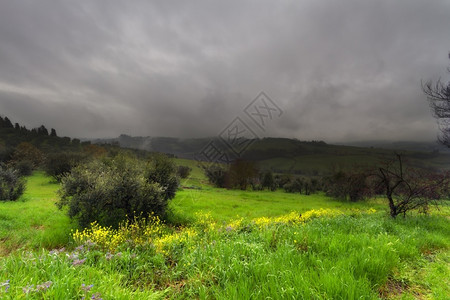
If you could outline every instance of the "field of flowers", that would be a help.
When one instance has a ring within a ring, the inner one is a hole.
[[[140,218],[124,224],[117,229],[106,228],[94,223],[90,228],[72,233],[74,244],[64,248],[49,250],[18,252],[0,260],[0,298],[5,299],[158,299],[162,298],[185,299],[196,298],[205,299],[375,299],[392,297],[446,299],[450,292],[449,286],[448,221],[442,216],[414,216],[400,220],[392,220],[374,209],[360,210],[317,209],[302,213],[294,212],[277,217],[239,218],[226,222],[215,221],[209,213],[197,213],[195,223],[187,227],[175,227],[164,224],[156,217]]]
[[[180,191],[173,203],[173,215],[166,223],[154,216],[138,218],[115,229],[102,227],[95,223],[83,230],[76,230],[76,225],[54,205],[58,186],[40,172],[28,178],[28,189],[21,201],[0,203],[0,299],[302,299],[450,299],[450,251],[449,204],[428,216],[412,215],[394,220],[387,216],[384,204],[379,200],[362,203],[342,203],[317,194],[302,197],[281,192],[255,192],[229,191],[205,187]]]

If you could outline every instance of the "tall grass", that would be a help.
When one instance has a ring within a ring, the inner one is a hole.
[[[179,201],[173,204],[172,218],[185,221],[183,227],[151,221],[128,224],[121,231],[113,232],[108,229],[93,227],[92,231],[72,237],[71,230],[76,228],[64,214],[55,207],[57,186],[40,172],[28,178],[28,188],[23,198],[17,202],[0,203],[0,247],[3,251],[0,261],[0,299],[7,299],[116,299],[343,299],[414,298],[447,299],[450,294],[450,229],[448,225],[448,207],[431,216],[410,215],[406,218],[390,219],[378,200],[355,205],[334,201],[321,195],[306,196],[292,195],[281,192],[243,192],[220,190],[207,187],[197,190],[186,189],[177,195]],[[120,236],[109,248],[108,236]],[[373,206],[379,211],[373,214],[369,206]],[[288,213],[294,209],[302,213]],[[211,213],[198,214],[203,210]]]
[[[1,260],[0,266],[3,271],[0,282],[10,281],[10,290],[3,294],[13,298],[24,296],[23,287],[52,280],[52,286],[45,292],[29,292],[28,299],[54,298],[63,295],[67,298],[82,297],[82,284],[95,284],[91,294],[97,292],[107,299],[132,299],[137,297],[223,299],[376,299],[385,293],[389,295],[401,289],[404,297],[431,296],[437,299],[444,299],[450,292],[448,284],[449,234],[448,221],[443,216],[413,216],[406,219],[391,220],[383,214],[342,214],[312,218],[305,222],[266,222],[265,226],[259,226],[253,221],[222,223],[202,218],[190,228],[167,231],[159,237],[165,241],[163,247],[159,249],[157,240],[130,247],[129,242],[111,252],[89,243],[72,251],[65,250],[50,252],[17,253]],[[185,230],[191,231],[190,238],[183,238]],[[411,270],[417,270],[421,275],[411,274]]]
[[[54,182],[42,172],[36,172],[33,176],[27,177],[27,187],[25,193],[18,201],[12,202],[0,202],[0,254],[4,254],[23,247],[33,248],[33,249],[58,247],[67,244],[70,239],[69,233],[71,229],[75,227],[74,223],[61,211],[59,211],[55,205],[57,198],[56,191],[59,185]]]

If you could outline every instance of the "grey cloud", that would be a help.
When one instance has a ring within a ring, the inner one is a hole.
[[[0,114],[11,116],[13,120],[32,126],[43,124],[57,129],[60,134],[76,137],[116,136],[120,134],[194,137],[217,135],[262,90],[274,99],[285,112],[281,119],[271,122],[265,134],[271,135],[334,141],[366,139],[403,139],[432,140],[436,137],[437,128],[420,89],[420,81],[444,73],[450,44],[448,37],[450,2],[443,1],[400,0],[363,1],[359,0],[327,1],[166,1],[155,2],[143,1],[35,1],[19,0],[0,2]]]

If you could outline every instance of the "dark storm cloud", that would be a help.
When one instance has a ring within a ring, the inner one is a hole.
[[[117,136],[121,133],[136,135],[209,136],[219,133],[263,89],[285,112],[280,119],[271,123],[266,134],[309,139],[324,139],[330,141],[372,139],[434,139],[437,129],[420,89],[420,81],[444,73],[447,62],[450,3],[446,1],[399,0],[367,1],[356,0],[334,1],[163,1],[152,3],[145,1],[34,1],[18,0],[0,2],[0,113],[30,127],[42,124],[56,128],[60,134],[81,137]]]

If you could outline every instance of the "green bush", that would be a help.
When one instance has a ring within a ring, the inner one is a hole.
[[[25,180],[22,178],[17,170],[10,168],[6,168],[4,165],[0,164],[0,200],[5,201],[14,201],[18,199],[23,193],[25,189]]]
[[[60,182],[62,177],[67,174],[70,173],[71,169],[77,165],[81,162],[87,159],[86,155],[79,153],[61,152],[59,153],[54,153],[47,155],[46,159],[45,159],[43,168],[47,175],[51,176],[56,180]]]
[[[14,162],[14,170],[15,168],[18,172],[20,176],[30,176],[32,173],[34,169],[33,164],[33,162],[29,160],[20,160],[22,161]]]
[[[304,181],[300,178],[295,178],[290,181],[283,186],[284,190],[288,193],[299,193],[301,194],[304,187]]]
[[[179,177],[184,179],[188,177],[192,170],[193,169],[187,166],[178,166],[177,173]]]
[[[226,186],[227,173],[226,169],[218,165],[213,164],[213,165],[206,167],[204,167],[204,171],[205,175],[208,179],[208,181],[216,187],[223,188]]]
[[[283,189],[288,193],[298,193],[302,194],[307,195],[313,194],[320,190],[320,186],[319,182],[316,178],[312,178],[296,177],[297,178],[293,178],[285,184],[283,185]]]
[[[67,206],[69,216],[76,219],[81,226],[87,226],[92,222],[97,221],[100,225],[117,227],[119,223],[127,219],[131,220],[137,216],[153,213],[159,216],[164,216],[167,206],[168,200],[174,198],[178,183],[174,165],[166,157],[160,156],[153,157],[150,161],[143,161],[122,155],[112,158],[105,158],[101,160],[95,160],[72,169],[71,173],[62,178],[60,191],[61,199],[58,203],[59,208]]]
[[[162,189],[162,196],[165,202],[175,197],[175,194],[178,188],[179,182],[177,176],[177,168],[174,162],[170,159],[164,154],[157,153],[152,155],[148,161],[144,176],[150,182],[159,184]]]
[[[237,188],[242,190],[246,190],[253,180],[258,177],[259,172],[256,165],[255,161],[249,161],[241,159],[237,159],[232,162],[229,166],[228,172],[226,180],[226,188],[236,189]]]
[[[341,171],[336,172],[330,176],[324,178],[325,191],[328,196],[333,197],[337,199],[346,200],[353,202],[361,201],[371,197],[372,191],[368,183],[368,179],[369,175],[365,171],[357,170],[352,170],[347,172]]]
[[[268,171],[264,173],[262,179],[262,187],[265,188],[266,188],[272,191],[275,191],[277,187],[273,174],[271,171]]]

